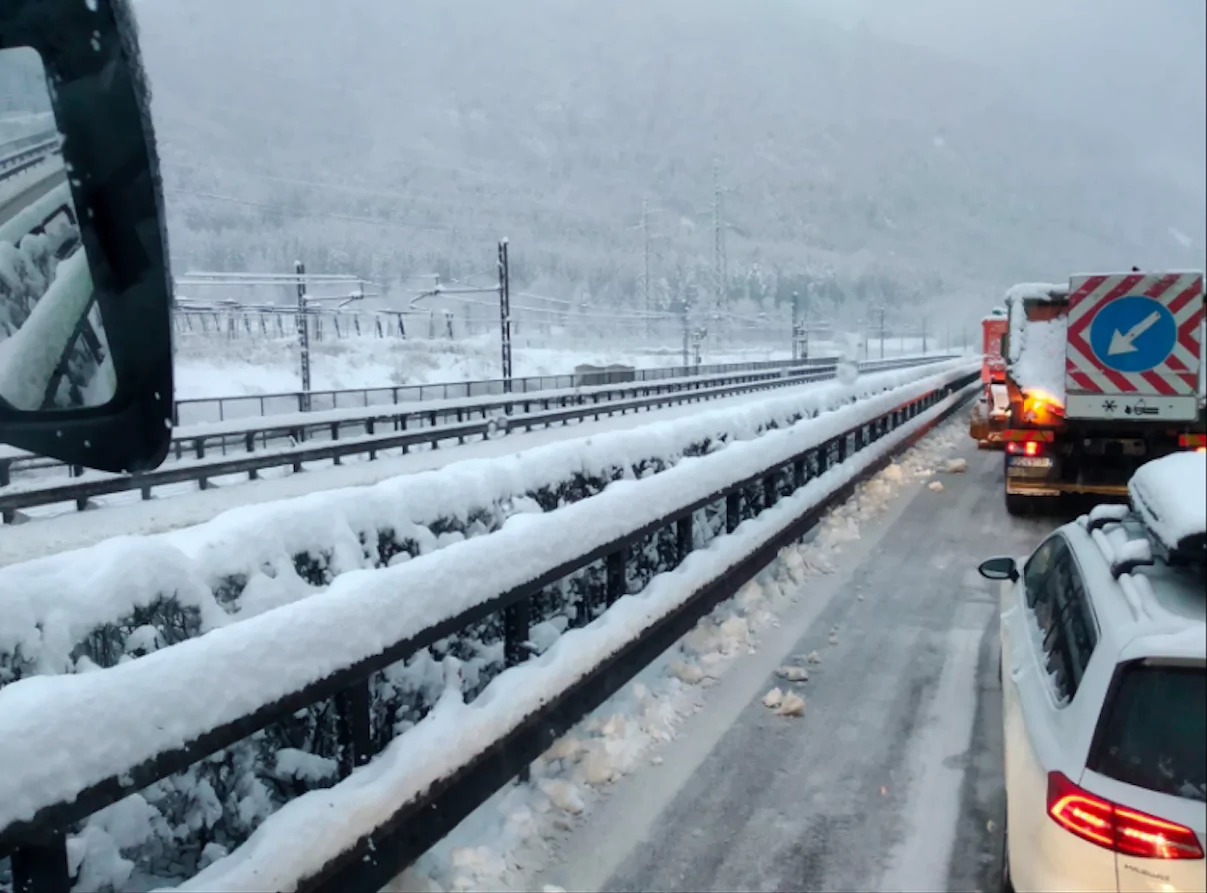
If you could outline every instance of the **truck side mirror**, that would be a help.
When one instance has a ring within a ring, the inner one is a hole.
[[[107,471],[138,471],[156,467],[168,453],[173,415],[171,292],[157,158],[134,20],[127,0],[8,0],[0,5],[0,261],[0,442],[76,465]]]

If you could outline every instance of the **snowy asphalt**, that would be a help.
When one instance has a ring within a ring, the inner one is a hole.
[[[684,724],[661,766],[644,769],[577,833],[546,880],[571,890],[650,891],[997,890],[1003,812],[1000,693],[998,678],[997,591],[975,573],[980,560],[994,554],[1026,554],[1058,521],[1013,519],[1004,512],[1000,453],[980,453],[970,445],[956,452],[969,460],[968,474],[942,476],[943,492],[918,487],[876,525],[865,527],[860,550],[854,551],[818,589],[816,599],[802,598],[804,619],[785,616],[777,653],[759,657],[756,679],[723,680],[709,699],[718,701]],[[803,719],[784,719],[762,705],[762,695],[775,686],[790,687],[768,670],[814,650],[822,657],[807,683],[793,686],[808,702]]]

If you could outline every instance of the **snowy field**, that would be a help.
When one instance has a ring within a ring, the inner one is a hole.
[[[311,343],[311,385],[314,390],[377,387],[488,379],[501,377],[498,339],[482,337],[461,340],[383,339],[364,337]],[[186,335],[176,337],[176,399],[291,392],[300,389],[298,349],[293,339],[239,337],[229,341]],[[513,370],[516,377],[568,374],[579,364],[603,365],[620,364],[642,368],[679,366],[683,360],[679,344],[659,349],[628,347],[602,337],[594,342],[581,341],[571,344],[524,342],[514,345]],[[791,349],[787,334],[783,344],[737,350],[703,350],[703,364],[758,362],[791,359]],[[885,357],[921,352],[921,340],[892,339],[885,344]],[[837,355],[836,345],[817,342],[811,352],[819,357]],[[873,340],[867,358],[879,359],[879,344]]]

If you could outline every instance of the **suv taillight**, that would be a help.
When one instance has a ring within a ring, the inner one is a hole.
[[[1179,436],[1179,446],[1185,449],[1192,449],[1198,452],[1207,452],[1207,435],[1193,434],[1183,434]]]
[[[1069,832],[1096,845],[1116,852],[1141,858],[1162,859],[1201,859],[1205,855],[1193,831],[1185,826],[1120,806],[1086,791],[1076,785],[1060,772],[1050,772],[1048,778],[1047,809],[1050,817]]]

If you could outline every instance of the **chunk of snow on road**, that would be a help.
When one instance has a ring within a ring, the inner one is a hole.
[[[585,808],[585,804],[577,787],[570,782],[562,779],[545,779],[538,782],[538,787],[549,799],[554,806],[570,814],[580,814]]]
[[[547,761],[562,760],[570,762],[575,762],[581,757],[585,749],[583,741],[575,737],[565,736],[557,741],[543,754],[543,759]]]
[[[806,660],[808,664],[817,665],[821,663],[821,655],[816,651],[812,651],[807,655]]]
[[[770,709],[776,709],[780,707],[784,700],[784,693],[780,688],[776,687],[766,693],[762,700],[764,706]]]
[[[676,678],[685,683],[691,685],[697,685],[704,677],[703,672],[697,664],[689,664],[683,661],[675,661],[671,666],[671,672]]]
[[[776,671],[777,676],[790,682],[801,682],[809,680],[808,670],[803,667],[795,666],[781,666]]]
[[[782,716],[793,717],[799,717],[803,716],[805,708],[805,702],[802,697],[793,692],[788,692],[783,698],[778,710],[778,714]]]
[[[946,473],[953,474],[965,473],[968,468],[967,460],[961,457],[948,460],[943,466]]]
[[[934,492],[941,492],[945,489],[943,484],[939,481],[936,480],[929,483],[928,485],[928,489]]]

